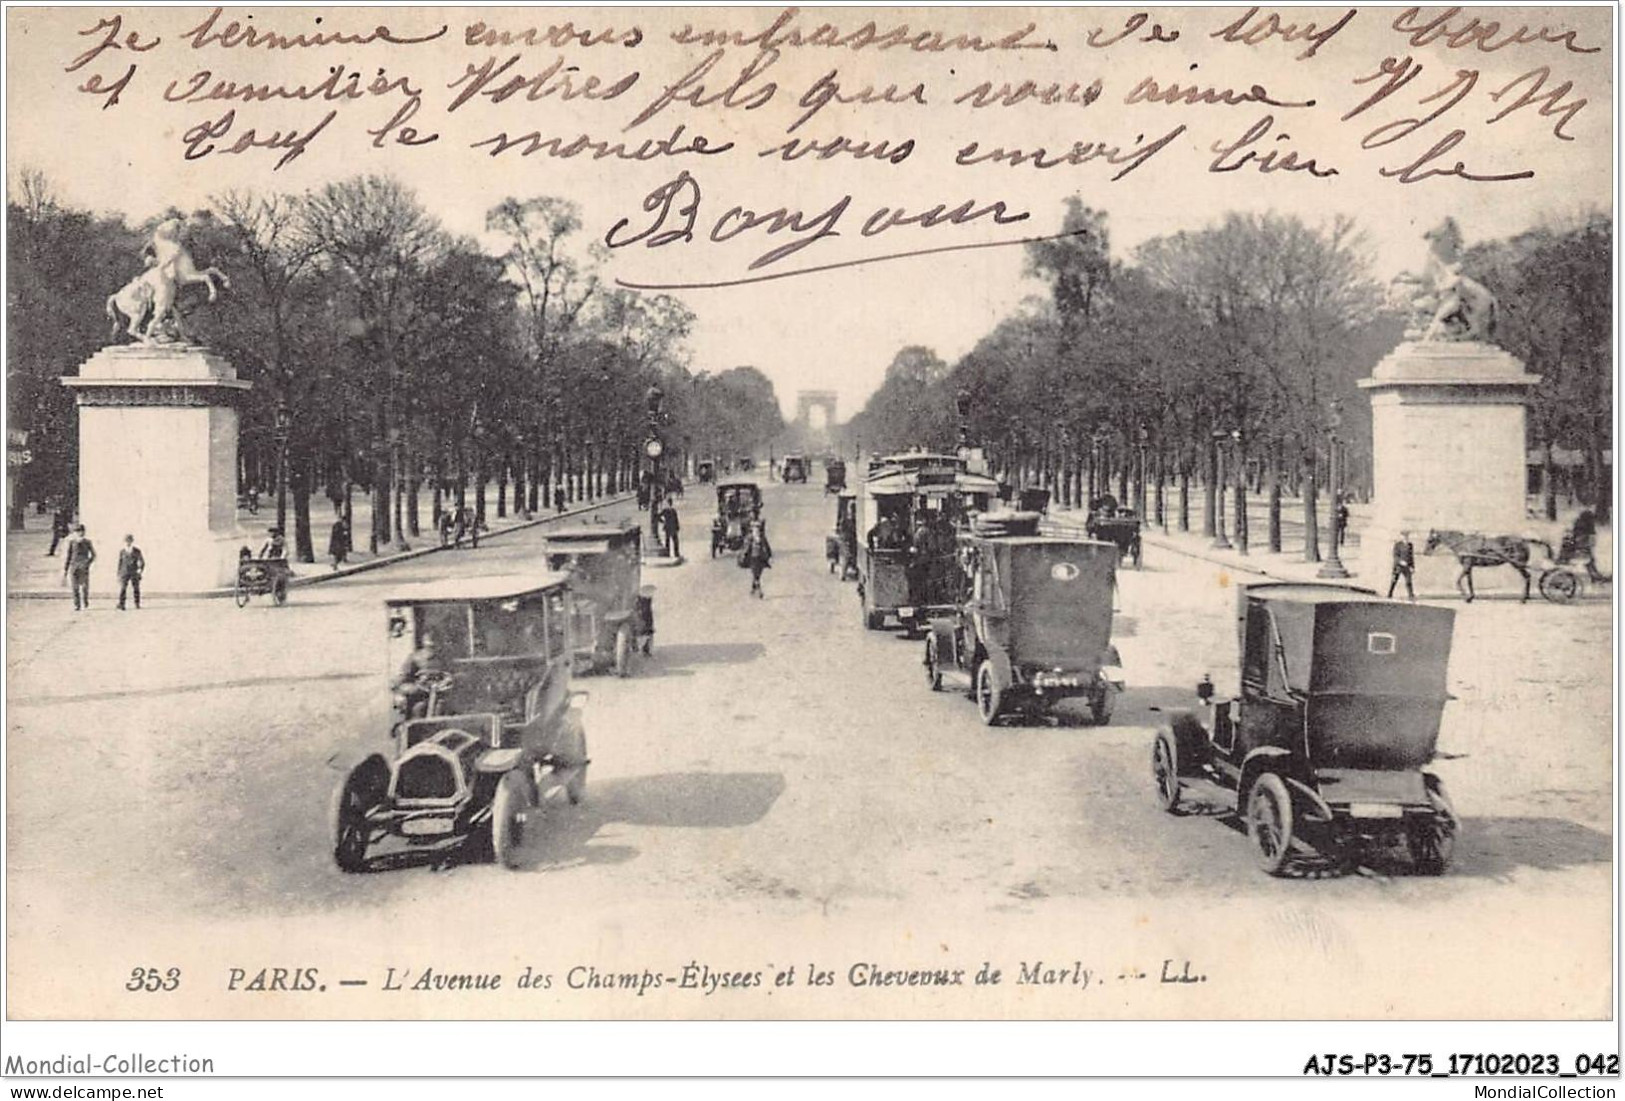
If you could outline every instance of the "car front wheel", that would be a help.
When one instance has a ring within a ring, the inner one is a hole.
[[[491,821],[493,850],[499,862],[510,869],[518,867],[526,830],[527,816],[535,802],[532,786],[523,772],[517,769],[505,773],[500,780],[493,800]]]
[[[1159,731],[1153,746],[1152,769],[1158,804],[1166,813],[1177,814],[1179,810],[1181,787],[1178,772],[1178,755],[1176,743],[1171,731]]]
[[[1002,708],[1002,690],[998,685],[991,661],[984,661],[978,668],[976,679],[976,700],[980,716],[984,725],[991,726],[997,722]]]
[[[1294,823],[1290,794],[1283,780],[1276,773],[1266,772],[1258,777],[1252,786],[1247,813],[1248,832],[1257,850],[1258,861],[1263,870],[1272,875],[1281,875],[1287,866],[1292,844]]]

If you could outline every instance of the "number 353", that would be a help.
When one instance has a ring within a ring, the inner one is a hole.
[[[124,987],[126,991],[155,993],[176,991],[180,984],[181,973],[179,967],[171,967],[163,971],[155,967],[134,967]]]

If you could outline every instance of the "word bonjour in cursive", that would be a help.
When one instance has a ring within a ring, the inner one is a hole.
[[[747,271],[758,271],[828,238],[837,237],[854,199],[847,194],[817,213],[782,206],[763,212],[735,205],[714,220],[703,236],[711,243],[722,244],[753,232],[771,237],[787,233],[794,238],[763,253],[748,264]],[[628,232],[632,219],[622,218],[605,234],[604,243],[613,250],[640,244],[650,249],[694,241],[701,221],[702,191],[699,182],[686,170],[648,194],[641,205],[654,219],[638,232]],[[963,225],[986,219],[999,226],[1023,221],[1031,217],[1027,211],[1012,212],[1003,200],[982,203],[969,199],[955,206],[939,204],[914,214],[901,207],[879,206],[857,228],[861,237],[872,238],[900,227],[911,226],[923,229]],[[693,286],[728,285],[711,283]]]

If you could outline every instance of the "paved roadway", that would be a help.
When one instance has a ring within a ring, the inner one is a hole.
[[[1467,821],[1453,872],[1442,879],[1411,877],[1400,854],[1345,876],[1322,871],[1275,881],[1256,870],[1246,836],[1215,813],[1168,818],[1153,808],[1148,760],[1156,706],[1183,706],[1198,675],[1234,676],[1233,581],[1218,567],[1148,547],[1145,571],[1122,573],[1116,634],[1131,685],[1111,724],[984,728],[963,696],[926,690],[919,643],[861,629],[855,591],[826,573],[821,544],[834,507],[817,486],[772,486],[765,490],[776,556],[760,601],[731,559],[706,559],[707,491],[696,486],[682,509],[691,561],[645,575],[658,588],[656,653],[635,679],[584,678],[592,772],[586,805],[548,807],[546,834],[518,873],[444,854],[406,860],[370,875],[342,876],[329,861],[325,807],[343,766],[386,741],[387,700],[381,595],[396,585],[441,575],[533,568],[540,530],[298,591],[287,608],[197,600],[76,616],[61,602],[16,602],[9,615],[8,885],[14,1010],[42,1003],[118,1015],[181,1012],[119,1000],[113,973],[163,952],[130,952],[108,933],[205,957],[211,1001],[200,1014],[312,1014],[307,1003],[242,1003],[217,992],[214,969],[250,957],[360,970],[398,963],[508,966],[571,959],[626,964],[648,948],[784,962],[804,950],[942,961],[1095,952],[1114,967],[1154,966],[1167,954],[1199,955],[1231,981],[1173,1002],[901,1002],[779,1001],[782,1013],[1230,1014],[1474,1011],[1492,1016],[1593,1011],[1606,1003],[1608,935],[1612,774],[1607,607],[1485,602],[1460,610],[1444,749],[1469,755],[1439,764]],[[721,1002],[549,1002],[538,1014],[728,1014]],[[1523,973],[1486,974],[1490,949],[1552,961],[1538,991]],[[454,1008],[373,1011],[489,1013],[474,1003]],[[358,1003],[321,1005],[323,1016],[360,1012]]]

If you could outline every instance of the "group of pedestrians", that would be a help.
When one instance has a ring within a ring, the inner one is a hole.
[[[66,535],[62,576],[64,583],[71,586],[74,611],[88,610],[90,606],[90,571],[98,555],[82,522],[74,526]],[[133,595],[136,610],[141,608],[141,581],[145,568],[144,554],[136,544],[133,535],[127,534],[119,554],[117,565],[117,577],[120,583],[117,610],[127,610],[129,597]],[[47,556],[53,556],[60,537],[53,531],[53,542]]]
[[[476,515],[464,505],[459,505],[454,508],[441,511],[437,524],[439,538],[442,549],[449,546],[461,549],[465,538],[471,539],[471,547],[477,549],[479,544],[480,524]]]

